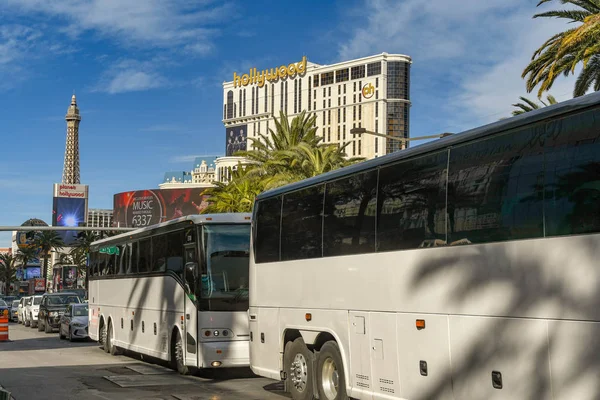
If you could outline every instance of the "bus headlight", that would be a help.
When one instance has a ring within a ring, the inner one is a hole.
[[[223,329],[222,335],[225,337],[229,336],[229,331],[225,329],[224,331]]]
[[[215,337],[219,336],[219,331],[217,330],[216,329],[213,333],[213,334]]]

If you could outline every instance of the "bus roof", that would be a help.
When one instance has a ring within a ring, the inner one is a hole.
[[[380,157],[365,161],[346,167],[264,192],[258,195],[256,201],[293,191],[367,170],[386,164],[433,152],[469,141],[545,120],[564,114],[587,108],[595,105],[600,104],[600,91],[591,94],[566,101],[513,117],[505,119],[453,135],[422,144],[405,150],[399,151]]]
[[[219,214],[211,214],[191,215],[175,219],[161,223],[126,232],[124,233],[106,238],[93,242],[92,245],[97,245],[117,239],[124,238],[146,232],[155,230],[164,227],[177,224],[183,222],[188,221],[194,224],[210,224],[233,223],[250,223],[251,213],[221,213]]]

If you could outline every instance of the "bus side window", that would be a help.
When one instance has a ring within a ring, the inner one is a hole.
[[[134,242],[129,244],[128,245],[129,249],[130,259],[129,267],[127,271],[127,274],[134,274],[137,272],[138,254],[138,242]]]
[[[138,273],[145,273],[150,272],[151,268],[151,258],[152,254],[151,239],[150,238],[139,241],[139,245],[138,271]]]
[[[167,243],[167,239],[166,235],[160,235],[152,237],[152,272],[164,272],[166,269]]]
[[[183,253],[184,231],[179,231],[171,233],[166,237],[168,238],[167,261],[167,269],[173,271],[180,276],[183,276]]]

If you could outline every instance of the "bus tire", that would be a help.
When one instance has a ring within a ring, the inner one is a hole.
[[[301,337],[287,343],[284,350],[284,370],[286,374],[286,378],[285,385],[286,389],[294,400],[313,400],[314,358],[314,354],[307,347]]]
[[[171,362],[173,369],[177,371],[180,375],[190,375],[190,369],[185,365],[184,354],[184,349],[182,337],[177,329],[175,329],[173,334],[172,347],[172,358]]]
[[[334,341],[328,341],[322,346],[317,358],[317,363],[316,374],[318,395],[320,400],[347,400],[348,398],[346,391],[344,368],[338,344]]]
[[[103,349],[105,353],[109,353],[110,351],[110,342],[108,326],[110,323],[109,321],[109,324],[103,324],[102,330],[101,332],[103,345]]]

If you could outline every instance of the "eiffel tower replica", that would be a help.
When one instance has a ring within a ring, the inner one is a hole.
[[[63,184],[80,184],[80,167],[79,144],[78,136],[79,134],[79,126],[81,118],[77,105],[75,93],[73,96],[65,118],[67,123],[67,132],[62,181]]]

